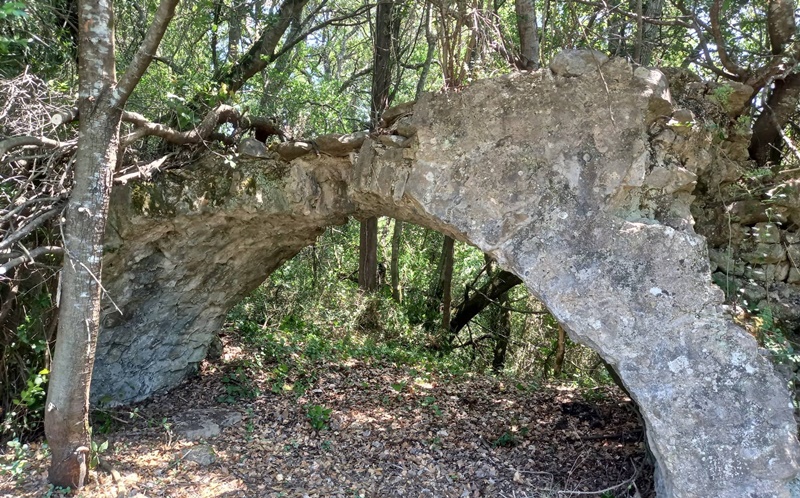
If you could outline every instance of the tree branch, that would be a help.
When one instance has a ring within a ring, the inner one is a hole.
[[[196,143],[209,139],[216,139],[230,144],[230,137],[220,134],[215,134],[214,130],[221,124],[232,123],[235,127],[245,129],[254,129],[259,133],[266,135],[277,135],[283,138],[283,134],[275,122],[267,118],[242,116],[240,112],[232,106],[222,104],[206,114],[200,124],[193,129],[183,132],[162,124],[153,122],[140,114],[133,112],[123,112],[122,121],[135,125],[134,131],[121,139],[121,147],[126,147],[138,140],[147,136],[157,136],[170,143],[181,145]]]
[[[59,255],[63,254],[63,248],[58,246],[41,246],[33,249],[27,253],[11,259],[2,265],[0,265],[0,276],[5,275],[14,268],[25,263],[34,261],[35,259],[48,254]]]
[[[112,104],[119,108],[123,108],[128,98],[150,64],[154,56],[167,28],[173,17],[178,0],[162,0],[155,14],[152,22],[141,45],[113,93]]]
[[[0,242],[0,250],[9,248],[15,243],[25,237],[48,220],[60,212],[61,212],[61,205],[40,215],[21,229],[12,233],[4,240]]]
[[[719,21],[720,15],[720,0],[714,0],[710,12],[711,29],[717,49],[721,63],[726,70],[738,76],[743,80],[747,78],[747,72],[732,61],[727,52],[726,43],[722,33]]]
[[[59,141],[50,139],[45,137],[23,136],[19,136],[6,139],[0,142],[0,158],[9,151],[15,148],[25,146],[32,146],[43,147],[52,149],[57,148],[62,144]]]

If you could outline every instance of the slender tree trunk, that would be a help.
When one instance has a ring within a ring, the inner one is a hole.
[[[80,27],[79,60],[80,90],[78,104],[80,116],[80,137],[75,158],[75,179],[67,207],[63,241],[65,252],[61,281],[62,286],[58,332],[54,359],[46,404],[45,429],[52,454],[49,479],[54,485],[75,488],[83,487],[87,469],[86,461],[90,445],[88,417],[90,384],[101,310],[101,256],[113,170],[116,163],[121,110],[108,109],[105,95],[116,81],[113,38],[113,10],[110,0],[84,1],[79,4]]]
[[[495,373],[500,373],[504,369],[511,332],[511,313],[507,306],[508,302],[508,291],[498,297],[497,318],[493,334],[494,336],[494,344],[492,368]]]
[[[400,286],[399,261],[403,228],[403,222],[399,220],[395,219],[393,228],[391,257],[390,268],[390,275],[393,300],[398,303],[402,303],[402,290]]]
[[[553,373],[554,377],[558,377],[562,375],[565,355],[565,348],[566,336],[563,328],[559,323],[557,331],[557,343],[556,350]]]
[[[437,43],[436,35],[432,32],[430,24],[430,19],[431,3],[426,1],[425,8],[425,14],[424,18],[425,26],[425,35],[427,47],[426,57],[420,74],[415,93],[415,99],[419,99],[423,93],[430,71],[430,69]]]
[[[395,0],[381,0],[377,6],[374,39],[374,57],[370,114],[371,125],[374,129],[380,121],[382,113],[389,106],[389,94],[391,86],[392,67],[393,57],[392,51],[393,41],[393,33],[396,32],[395,25],[398,21],[394,14]],[[374,291],[377,287],[377,233],[378,221],[377,217],[371,217],[361,222],[359,252],[359,286],[366,291]]]
[[[539,67],[539,42],[536,13],[534,0],[515,0],[515,10],[517,18],[517,27],[520,38],[521,58],[519,65],[520,69],[532,70]]]
[[[452,279],[454,260],[454,239],[446,235],[443,242],[442,257],[442,271],[440,279],[441,283],[440,286],[442,290],[442,319],[441,326],[442,332],[446,335],[450,323],[452,299]]]
[[[227,61],[232,62],[236,61],[240,55],[240,47],[242,35],[242,26],[248,11],[248,2],[245,0],[234,0],[230,7],[228,22],[229,26],[228,48]]]
[[[639,64],[646,66],[653,64],[653,51],[660,39],[660,26],[647,22],[642,17],[649,19],[661,19],[664,5],[664,0],[648,0],[644,6],[642,6],[642,0],[638,0],[637,11],[639,17],[637,20],[637,43],[634,58]]]
[[[360,226],[359,267],[359,276],[358,274],[359,287],[363,290],[371,292],[377,289],[377,261],[378,217],[371,217],[361,221]]]
[[[102,256],[104,235],[113,174],[117,161],[121,115],[126,101],[152,60],[166,28],[172,18],[177,0],[162,0],[143,42],[120,81],[116,81],[112,0],[81,0],[79,4],[79,98],[80,131],[75,160],[74,181],[67,207],[63,241],[65,253],[61,279],[58,332],[45,409],[45,431],[51,450],[51,462],[48,479],[55,486],[82,488],[86,476],[90,439],[88,417],[90,388],[97,337],[100,329]]]

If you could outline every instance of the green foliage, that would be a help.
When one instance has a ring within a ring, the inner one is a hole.
[[[43,290],[25,296],[24,307],[25,312],[10,341],[0,343],[0,366],[4,371],[4,379],[8,379],[9,383],[3,386],[2,396],[5,415],[2,424],[3,434],[0,441],[16,438],[25,439],[39,432],[42,424],[49,371],[47,367],[45,352],[49,347],[46,339],[53,306],[49,294]]]
[[[235,367],[233,371],[226,374],[221,378],[222,382],[225,387],[225,393],[217,398],[218,402],[230,404],[234,404],[242,400],[250,400],[255,399],[260,395],[260,391],[252,381],[251,377],[245,365]]]
[[[319,405],[311,405],[307,407],[307,417],[313,429],[318,432],[324,429],[328,428],[332,409]]]
[[[102,443],[98,443],[92,436],[93,432],[92,428],[90,428],[89,433],[91,439],[90,441],[89,464],[89,469],[94,469],[98,467],[100,460],[100,456],[108,450],[109,444],[108,440],[103,441]]]
[[[492,444],[495,447],[514,447],[520,444],[522,440],[527,434],[529,431],[529,427],[522,427],[518,429],[514,428],[504,431],[502,435],[495,440]]]
[[[24,476],[26,467],[30,458],[30,447],[26,444],[22,444],[19,440],[16,439],[6,442],[6,444],[14,454],[0,462],[0,474],[5,475],[9,475],[16,480],[20,480]]]

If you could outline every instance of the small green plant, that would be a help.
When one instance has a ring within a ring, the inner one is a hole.
[[[90,444],[90,450],[89,469],[95,469],[99,464],[100,460],[100,456],[108,449],[109,441],[107,440],[99,444],[93,439]]]
[[[529,429],[526,427],[522,427],[517,431],[513,430],[507,430],[498,438],[491,444],[495,447],[514,447],[520,444],[522,438],[528,433]]]
[[[715,88],[712,92],[711,99],[720,105],[726,112],[730,110],[731,102],[731,97],[734,92],[734,88],[727,84],[725,84]]]
[[[225,393],[217,398],[217,401],[221,403],[233,404],[243,399],[248,400],[255,399],[260,395],[260,391],[252,382],[244,368],[240,365],[236,370],[223,376],[221,380],[225,387]]]
[[[313,429],[318,432],[328,427],[328,425],[332,411],[330,408],[326,408],[320,405],[312,405],[307,408],[307,417]]]
[[[43,494],[41,498],[51,498],[55,496],[67,496],[71,494],[71,488],[69,487],[53,486],[55,485],[50,484]]]
[[[22,478],[25,472],[25,469],[28,464],[28,460],[30,455],[29,446],[21,443],[17,440],[12,440],[7,442],[7,446],[13,451],[14,455],[7,461],[0,461],[0,474],[7,474],[18,480]]]
[[[330,440],[326,440],[321,443],[320,447],[323,451],[328,452],[331,450],[332,446],[332,444]]]
[[[434,396],[427,396],[421,401],[421,405],[426,407],[430,407],[435,414],[437,416],[441,417],[443,414],[441,410],[438,405]]]

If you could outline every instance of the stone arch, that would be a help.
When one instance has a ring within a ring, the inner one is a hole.
[[[241,161],[233,170],[211,156],[148,185],[127,186],[114,191],[104,274],[105,284],[122,313],[107,305],[95,368],[93,398],[119,404],[143,399],[156,391],[175,386],[203,358],[212,334],[219,328],[227,310],[263,281],[271,271],[311,242],[327,225],[343,223],[348,216],[387,215],[431,227],[479,247],[523,279],[529,290],[545,303],[574,340],[592,347],[613,365],[641,410],[657,465],[659,496],[684,497],[800,496],[790,485],[798,472],[798,444],[789,393],[751,337],[721,312],[722,292],[711,283],[704,239],[693,232],[689,207],[693,183],[703,164],[690,164],[661,130],[672,109],[666,80],[660,72],[590,57],[588,63],[571,61],[548,70],[479,82],[459,92],[425,96],[395,127],[401,135],[367,137],[356,156],[345,148],[303,155],[289,162],[273,156]]]

